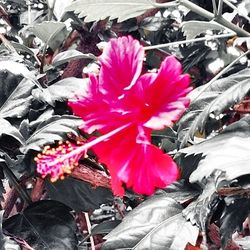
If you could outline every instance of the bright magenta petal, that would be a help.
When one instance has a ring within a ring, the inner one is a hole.
[[[154,192],[155,188],[163,188],[175,181],[178,177],[178,169],[171,157],[163,153],[160,149],[155,146],[150,144],[148,135],[151,130],[147,130],[145,134],[139,134],[143,131],[138,132],[134,129],[129,128],[125,134],[118,134],[107,141],[95,146],[94,150],[97,154],[99,158],[99,161],[107,165],[111,175],[111,179],[113,180],[112,185],[113,190],[116,195],[123,195],[122,183],[126,184],[127,188],[132,188],[135,192],[147,195],[150,195]]]
[[[122,95],[125,88],[131,87],[137,80],[141,73],[144,56],[144,50],[137,40],[134,39],[130,36],[126,37],[121,37],[117,39],[111,39],[105,48],[102,55],[99,57],[101,64],[99,79],[100,85],[100,90],[103,94],[118,98],[118,97]]]
[[[99,90],[99,83],[97,77],[94,75],[90,75],[89,81],[86,84],[85,88],[85,92],[80,96],[74,100],[73,99],[68,101],[68,105],[72,108],[73,113],[83,119],[83,124],[81,127],[81,129],[90,134],[96,130],[98,130],[102,133],[106,133],[127,123],[127,118],[123,116],[128,114],[120,107],[120,103],[115,99],[109,98],[108,100]]]
[[[189,87],[190,81],[189,75],[185,74],[181,76],[181,65],[174,57],[170,56],[164,60],[154,81],[149,85],[146,81],[145,84],[146,88],[145,89],[145,103],[147,103],[150,108],[150,116],[147,122],[144,123],[144,126],[154,129],[162,129],[167,126],[171,126],[173,122],[177,121],[189,105],[189,99],[186,95],[193,89]]]

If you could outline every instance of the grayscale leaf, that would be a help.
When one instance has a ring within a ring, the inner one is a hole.
[[[64,116],[55,115],[46,121],[42,122],[37,128],[35,131],[29,138],[26,142],[26,145],[21,148],[20,150],[24,153],[31,149],[39,151],[46,144],[53,143],[60,140],[64,139],[66,136],[66,134],[70,132],[76,135],[78,134],[78,127],[83,123],[81,119],[77,117],[69,115],[62,115]]]
[[[0,118],[0,136],[2,136],[4,134],[12,137],[19,142],[21,143],[19,144],[24,144],[25,142],[25,140],[22,135],[17,128],[16,129],[13,125],[12,126],[10,122],[4,119]]]
[[[60,53],[55,56],[52,61],[52,65],[55,67],[57,67],[72,60],[85,59],[90,59],[94,60],[97,58],[92,54],[83,54],[82,52],[72,49],[73,50],[68,50]]]
[[[121,0],[76,0],[66,8],[66,11],[73,11],[81,17],[86,17],[84,21],[87,22],[97,21],[105,19],[108,17],[112,20],[118,18],[118,23],[134,17],[141,15],[146,11],[155,7],[153,5],[150,0],[138,0],[134,1],[130,0],[125,1]],[[151,1],[154,2],[154,0]]]
[[[199,35],[203,33],[206,33],[208,30],[213,31],[221,31],[221,32],[225,30],[225,27],[219,24],[214,22],[198,21],[186,21],[188,22],[183,22],[182,27],[182,31],[184,32],[184,36],[185,34],[187,40],[195,38]]]
[[[30,80],[24,78],[17,86],[0,108],[0,118],[20,118],[24,116],[29,111],[29,107],[33,98],[31,94],[31,92],[35,85],[34,81]]]
[[[85,87],[88,80],[87,78],[83,79],[76,78],[72,77],[70,77],[61,80],[49,86],[45,89],[44,90],[36,89],[32,91],[32,96],[33,94],[34,98],[40,101],[46,102],[53,106],[54,106],[56,100],[57,101],[65,101],[76,96],[81,94],[81,92],[84,92]]]
[[[32,32],[53,50],[57,49],[61,45],[68,33],[67,28],[66,30],[66,26],[63,22],[43,21],[45,22],[36,25],[32,27],[30,27],[30,31]]]
[[[171,218],[175,218],[176,215],[180,214],[182,210],[182,206],[173,199],[169,198],[164,194],[160,195],[157,195],[145,201],[137,207],[130,212],[123,220],[120,224],[105,237],[107,240],[103,246],[103,250],[112,250],[124,248],[145,249],[146,248],[140,248],[140,243],[143,246],[146,241],[147,237],[149,237],[161,224],[167,221],[170,222]],[[168,236],[166,235],[162,240],[168,242]],[[157,233],[152,236],[157,238]],[[170,231],[169,233],[171,236],[172,234]]]
[[[203,179],[209,177],[215,169],[226,172],[225,179],[226,181],[230,181],[240,176],[250,174],[250,164],[249,166],[250,159],[249,155],[250,149],[250,132],[249,128],[250,124],[250,120],[249,116],[247,116],[229,126],[222,132],[218,135],[212,138],[198,144],[186,148],[181,150],[182,153],[186,153],[187,155],[196,154],[203,154],[204,158],[200,161],[196,170],[191,174],[190,178],[190,182],[195,183],[202,183]]]

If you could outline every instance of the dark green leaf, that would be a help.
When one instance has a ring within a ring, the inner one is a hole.
[[[13,60],[13,59],[20,60],[22,59],[20,58],[12,58],[4,57],[4,60],[0,60],[0,71],[8,71],[17,76],[20,75],[27,79],[32,80],[36,80],[34,72],[30,71],[26,66],[24,63],[21,63]]]
[[[214,31],[224,31],[225,29],[225,27],[219,24],[214,22],[196,21],[189,21],[187,22],[183,22],[182,27],[182,31],[184,32],[184,36],[185,34],[187,40],[192,39],[203,33],[205,33],[209,30]]]
[[[31,119],[31,122],[29,124],[30,128],[33,129],[37,128],[38,125],[43,122],[47,121],[47,120],[52,118],[53,117],[55,113],[53,108],[51,107],[48,108],[39,115],[38,118],[37,116],[34,117],[37,117],[37,118]],[[32,110],[31,112],[34,114],[38,114],[40,112],[36,110],[37,111]]]
[[[0,249],[3,250],[21,250],[20,246],[15,242],[8,237],[3,234],[2,224],[3,220],[3,216],[4,212],[3,210],[1,211],[0,212]]]
[[[152,143],[164,150],[165,152],[169,152],[175,149],[176,149],[177,138],[177,134],[176,133],[173,129],[169,128],[166,129],[158,131],[153,131],[152,136],[151,134],[152,142]]]
[[[186,218],[188,220],[193,224],[199,226],[202,231],[206,232],[207,230],[207,223],[210,215],[212,215],[215,210],[217,206],[219,201],[217,191],[217,189],[225,184],[225,173],[224,173],[220,171],[214,171],[208,179],[204,180],[205,184],[202,192],[196,200],[191,203],[183,210],[183,214]]]
[[[99,187],[92,187],[89,183],[69,177],[64,180],[55,182],[56,183],[46,182],[46,186],[48,193],[51,198],[59,201],[71,207],[77,211],[83,211],[87,212],[94,209],[98,208],[101,204],[109,202],[113,200],[113,197],[111,191],[105,188]]]
[[[15,117],[19,118],[24,116],[29,111],[29,107],[31,103],[32,99],[31,92],[35,85],[33,81],[25,79],[23,79],[15,88],[2,105],[1,104],[0,111],[0,117],[3,118],[15,118]]]
[[[177,132],[178,136],[178,141],[182,142],[182,145],[186,145],[187,141],[189,138],[189,133],[191,133],[190,129],[190,127],[194,122],[195,124],[195,119],[204,109],[210,103],[219,95],[219,92],[214,91],[216,92],[206,92],[202,93],[200,97],[196,100],[192,102],[188,110],[182,117],[178,122],[178,128]],[[189,130],[190,132],[188,133],[187,133]],[[196,127],[195,125],[192,126]]]
[[[203,154],[205,158],[200,161],[197,169],[191,174],[190,179],[191,182],[195,182],[202,183],[203,178],[208,178],[215,169],[227,172],[225,179],[229,181],[243,175],[250,174],[249,164],[250,140],[250,120],[249,115],[239,121],[234,123],[226,128],[223,132],[216,136],[212,138],[200,143],[184,149],[180,151],[189,155],[192,154]]]
[[[184,58],[182,62],[183,66],[183,70],[186,72],[190,70],[193,66],[197,65],[203,61],[204,61],[206,57],[211,50],[211,48],[205,45],[195,45],[195,44],[191,47],[190,47],[188,51],[185,51],[189,54],[186,56],[184,54]]]
[[[15,49],[19,52],[26,53],[32,56],[34,56],[34,52],[26,46],[20,43],[15,42],[11,42],[11,43]],[[2,43],[0,46],[0,50],[4,48],[4,46]]]
[[[221,79],[217,80],[213,84],[209,85],[206,84],[193,90],[190,95],[192,102],[190,108],[191,112],[186,112],[186,113],[179,122],[180,127],[177,133],[181,133],[178,140],[182,140],[181,143],[180,148],[184,147],[187,143],[189,139],[193,139],[195,133],[199,130],[203,130],[204,127],[210,114],[214,112],[218,115],[235,103],[241,100],[247,93],[248,88],[249,84],[246,84],[250,76],[250,72],[249,69],[245,69],[237,73]],[[239,89],[235,86],[240,86]],[[227,94],[224,93],[228,90]]]
[[[191,225],[191,223],[186,221],[183,217],[181,213],[178,214],[173,216],[163,221],[140,241],[133,249],[135,250],[152,249],[156,250],[169,249],[173,250],[176,249],[185,249],[187,243],[189,242],[195,246],[197,238],[198,237],[199,231],[198,227]]]
[[[79,17],[86,17],[84,21],[87,22],[97,21],[105,19],[109,16],[111,20],[118,18],[118,22],[124,21],[130,18],[138,16],[146,12],[146,10],[154,8],[153,4],[148,0],[127,1],[119,0],[97,0],[93,2],[92,0],[77,0],[70,5],[65,9],[68,11],[73,11],[79,15]],[[153,3],[156,1],[152,0]]]
[[[55,105],[55,101],[66,101],[66,100],[74,97],[77,95],[81,94],[81,92],[83,92],[88,81],[88,79],[82,79],[71,77],[69,77],[61,80],[49,86],[45,89],[44,90],[36,89],[32,91],[32,94],[37,100],[49,103],[49,104],[54,106]]]
[[[38,24],[33,27],[30,28],[31,31],[46,44],[53,50],[57,49],[61,45],[68,33],[67,29],[65,24],[61,22],[48,21],[44,21],[43,23]]]
[[[203,130],[208,119],[210,115],[211,114],[215,114],[213,115],[217,116],[222,113],[230,107],[235,104],[242,100],[249,91],[250,89],[250,83],[249,79],[247,79],[231,87],[225,91],[221,94],[214,100],[208,105],[206,107],[196,118],[189,129],[189,134],[190,138],[194,137],[196,131],[203,132]]]
[[[186,202],[196,198],[200,193],[200,190],[198,189],[193,185],[183,179],[179,181],[174,183],[173,183],[170,185],[165,189],[159,189],[157,192],[157,194],[161,194],[163,192],[169,197],[173,199],[179,203],[182,204]]]
[[[76,226],[74,219],[70,213],[70,208],[59,202],[50,200],[44,200],[32,204],[24,210],[23,214],[18,214],[13,216],[6,220],[3,224],[3,228],[10,233],[27,241],[33,248],[41,250],[43,249],[64,250],[77,250]]]
[[[250,199],[248,198],[238,198],[232,197],[226,199],[226,203],[230,203],[225,206],[225,207],[222,215],[220,219],[221,224],[220,229],[222,243],[222,247],[224,250],[226,246],[229,239],[232,239],[232,234],[237,230],[242,230],[242,225],[245,220],[250,214]]]
[[[57,140],[61,140],[65,138],[67,133],[70,132],[75,134],[76,136],[78,133],[78,127],[82,124],[82,120],[79,118],[74,116],[68,115],[58,116],[58,115],[52,117],[46,121],[43,122],[39,125],[35,131],[29,138],[26,142],[26,145],[21,148],[21,152],[26,152],[31,149],[39,151],[46,144],[54,143]]]
[[[21,144],[23,145],[25,142],[25,140],[22,135],[19,131],[18,129],[11,125],[11,123],[4,119],[0,118],[0,137],[4,134],[8,136],[12,137],[16,140]]]
[[[57,67],[65,63],[67,63],[72,60],[83,59],[90,59],[94,60],[97,58],[92,54],[83,54],[82,52],[72,49],[60,53],[56,55],[53,59],[52,64],[55,67]]]
[[[152,197],[147,200],[131,211],[115,229],[109,234],[105,237],[107,240],[103,246],[103,250],[108,250],[126,248],[134,248],[138,244],[146,244],[147,236],[149,239],[152,233],[153,237],[157,237],[157,232],[155,235],[154,231],[161,227],[163,223],[167,226],[169,222],[173,221],[179,217],[182,210],[182,206],[173,199],[170,198],[163,194]],[[161,243],[164,244],[169,242],[168,235],[172,238],[172,233],[170,230],[168,233],[163,229],[165,231],[166,235],[162,238]],[[153,249],[148,246],[147,245],[146,249]],[[177,223],[175,223],[175,227],[172,223],[171,225],[175,228]],[[139,248],[139,245],[137,249],[144,249],[146,248]]]
[[[110,233],[111,229],[112,230],[122,222],[118,220],[112,220],[110,221],[105,221],[95,226],[91,231],[91,235],[101,234],[105,234]]]

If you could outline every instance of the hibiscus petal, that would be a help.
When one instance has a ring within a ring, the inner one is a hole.
[[[97,130],[102,133],[106,133],[127,123],[127,116],[124,118],[125,112],[120,106],[118,101],[111,98],[107,99],[99,90],[99,85],[98,80],[96,76],[91,74],[89,77],[89,81],[86,84],[85,88],[85,92],[75,99],[69,100],[68,104],[71,108],[74,114],[82,118],[83,120],[83,125],[79,128],[86,132],[90,134]]]
[[[158,148],[149,142],[150,138],[145,139],[145,136],[149,137],[149,131],[147,128],[143,137],[143,135],[138,136],[137,128],[129,128],[121,133],[117,134],[108,140],[97,145],[93,148],[99,157],[99,161],[107,165],[111,176],[113,192],[117,195],[123,195],[122,183],[125,183],[128,188],[132,188],[136,192],[141,194],[150,195],[154,192],[155,188],[163,188],[175,181],[178,177],[178,169],[171,157],[164,153]],[[124,133],[127,134],[126,139],[124,139]]]
[[[46,146],[41,154],[39,154],[34,159],[37,164],[37,172],[41,174],[43,178],[50,174],[51,178],[51,181],[55,181],[59,179],[59,178],[63,179],[65,174],[71,173],[72,169],[78,165],[78,162],[81,157],[86,154],[87,150],[97,144],[106,140],[115,135],[123,130],[128,128],[131,124],[128,123],[108,133],[87,142],[83,144],[82,143],[75,145],[67,141],[67,142],[63,143],[59,143],[59,146],[55,148],[51,148],[50,146]]]
[[[124,89],[132,86],[137,80],[141,73],[144,56],[144,50],[137,40],[133,39],[130,35],[126,37],[121,37],[117,39],[111,39],[105,48],[101,56],[99,57],[101,65],[100,73],[99,78],[100,86],[100,90],[103,94],[115,97],[117,98],[123,94]]]
[[[149,107],[150,115],[148,113],[149,119],[144,124],[144,126],[154,129],[162,129],[167,126],[171,126],[173,122],[177,121],[186,109],[190,103],[189,98],[185,96],[193,89],[189,87],[190,80],[189,75],[185,74],[181,75],[181,65],[174,57],[170,56],[165,59],[162,64],[157,76],[153,82],[149,86],[148,82],[145,82],[144,94],[145,98],[145,103],[147,103]],[[143,79],[139,79],[139,81],[143,81]]]

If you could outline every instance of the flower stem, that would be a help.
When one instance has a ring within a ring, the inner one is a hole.
[[[209,20],[213,20],[222,25],[230,29],[235,32],[240,36],[245,36],[249,37],[250,35],[248,32],[233,24],[225,19],[220,15],[215,16],[214,14],[210,12],[195,4],[188,0],[179,0],[179,3],[187,8],[200,15],[208,19]]]
[[[163,48],[171,46],[174,46],[189,43],[204,41],[211,40],[218,38],[222,38],[231,37],[235,35],[235,33],[226,33],[228,34],[223,34],[211,36],[209,36],[198,38],[186,40],[174,42],[162,44],[150,46],[144,47],[145,50],[149,50]]]

